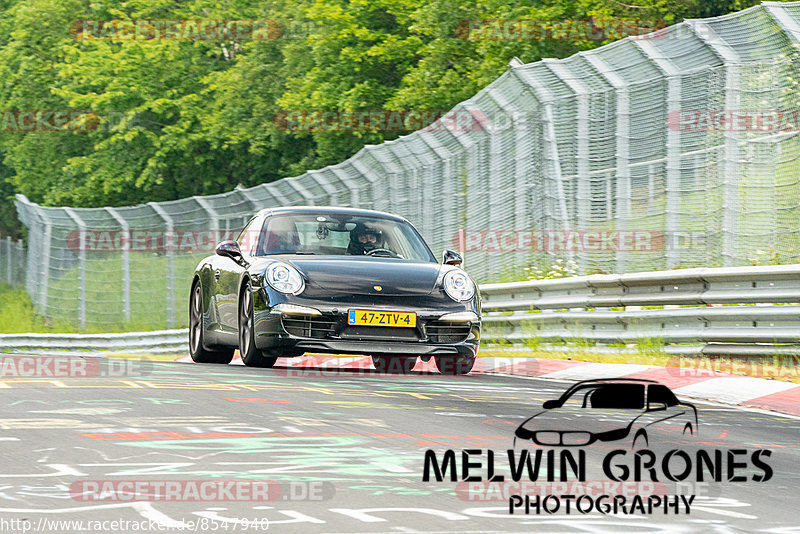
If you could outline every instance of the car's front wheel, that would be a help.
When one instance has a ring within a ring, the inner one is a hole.
[[[204,334],[203,313],[203,297],[201,284],[198,280],[194,285],[190,296],[189,341],[190,355],[193,361],[199,363],[215,363],[226,364],[230,363],[233,357],[234,349],[229,349],[212,351],[204,348],[203,341]]]
[[[475,356],[434,356],[436,366],[440,373],[446,375],[464,375],[470,372],[474,366],[475,360]]]
[[[239,300],[239,319],[238,323],[239,337],[239,349],[242,360],[246,366],[270,368],[273,367],[277,360],[277,356],[267,356],[257,349],[255,342],[254,317],[252,294],[252,286],[248,280],[242,290]]]
[[[416,364],[418,358],[411,356],[397,356],[397,357],[372,355],[372,358],[375,369],[382,373],[405,374],[409,374]]]

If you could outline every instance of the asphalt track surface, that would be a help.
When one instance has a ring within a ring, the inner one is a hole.
[[[367,371],[277,368],[271,369],[155,362],[100,361],[96,377],[3,379],[0,383],[3,399],[1,416],[0,532],[98,532],[102,521],[105,532],[324,532],[329,533],[472,532],[760,532],[781,533],[800,532],[797,504],[800,485],[800,419],[695,402],[700,418],[699,436],[665,444],[694,454],[699,447],[713,450],[746,449],[743,482],[666,483],[668,494],[696,494],[689,514],[657,509],[651,514],[563,513],[509,512],[509,495],[517,493],[515,485],[495,483],[493,491],[464,491],[464,482],[422,480],[425,450],[435,450],[440,460],[447,449],[455,450],[459,471],[463,449],[480,450],[484,467],[469,472],[486,477],[486,450],[495,450],[500,473],[516,427],[548,399],[557,397],[569,384],[552,381],[488,375],[452,377],[421,373],[399,376]],[[206,481],[264,482],[272,486],[267,500],[223,493],[200,501],[188,488]],[[771,480],[759,483],[751,478],[762,471],[746,459],[756,450],[770,450]],[[149,483],[150,496],[129,502],[120,481]],[[182,481],[180,497],[167,498],[154,489],[159,482]],[[628,491],[610,485],[593,495]],[[576,490],[542,485],[562,495]],[[650,494],[651,486],[636,486],[639,493]]]

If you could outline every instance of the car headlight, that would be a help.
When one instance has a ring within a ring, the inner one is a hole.
[[[474,284],[466,274],[459,269],[452,269],[445,274],[443,283],[445,291],[454,301],[466,301],[471,299],[475,294],[475,288]]]
[[[269,285],[276,290],[282,293],[296,295],[302,292],[304,288],[304,280],[298,271],[290,265],[276,261],[267,268],[265,277]]]

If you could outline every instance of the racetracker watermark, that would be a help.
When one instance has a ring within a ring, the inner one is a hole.
[[[791,380],[800,378],[800,354],[769,356],[741,356],[737,357],[725,356],[704,356],[674,357],[669,359],[666,365],[667,373],[672,376],[697,378],[702,377],[713,377],[725,374],[765,378],[777,380]]]
[[[649,35],[667,26],[666,21],[657,19],[618,19],[569,19],[553,20],[531,19],[476,19],[459,21],[456,26],[456,34],[459,38],[470,41],[595,41],[618,40],[624,38],[657,39],[664,36],[660,34]]]
[[[669,129],[675,131],[694,133],[701,132],[769,132],[776,133],[800,131],[800,110],[721,110],[677,110],[670,112],[667,116],[666,122]]]
[[[282,32],[281,23],[270,19],[142,19],[120,20],[97,20],[75,20],[70,25],[70,35],[75,39],[81,41],[97,41],[101,40],[120,41],[268,41],[278,39]]]
[[[513,496],[519,494],[544,496],[554,494],[588,495],[596,498],[602,495],[623,495],[630,498],[636,495],[668,495],[667,485],[662,482],[646,481],[624,481],[602,480],[574,481],[506,481],[495,482],[488,480],[474,482],[459,481],[455,487],[456,496],[461,500],[469,502],[478,501],[486,501],[507,502]]]
[[[272,502],[280,500],[291,501],[307,501],[320,502],[332,499],[335,492],[333,484],[325,481],[293,482],[280,482],[272,480],[213,480],[79,480],[72,483],[69,488],[70,497],[74,500],[85,502],[127,502],[138,501],[161,502]]]
[[[41,132],[53,132],[57,133],[90,131],[97,129],[100,122],[99,117],[94,112],[87,110],[1,110],[2,116],[0,120],[0,129],[4,132],[20,132],[24,133]]]
[[[119,230],[94,229],[90,230],[76,230],[69,233],[66,238],[67,249],[77,252],[95,252],[102,253],[127,251],[136,252],[181,252],[186,253],[199,252],[212,252],[218,242],[235,238],[240,232],[228,230],[178,230],[174,231],[158,230]],[[240,245],[245,246],[256,242],[261,232],[249,232],[244,236],[240,236]]]
[[[465,252],[616,252],[620,251],[639,252],[651,252],[665,250],[665,236],[662,232],[649,230],[613,230],[609,231],[591,230],[560,230],[554,231],[532,230],[462,230],[454,234],[451,241],[454,247]]]
[[[273,117],[273,122],[279,130],[290,132],[402,132],[417,131],[436,132],[440,131],[455,132],[467,132],[480,131],[487,126],[487,117],[481,111],[455,110],[446,111],[440,110],[360,110],[356,111],[282,110]]]
[[[216,520],[209,517],[169,518],[169,523],[162,522],[164,517],[144,519],[60,519],[44,516],[37,518],[16,518],[8,519],[0,517],[0,532],[7,534],[45,533],[78,532],[100,533],[115,532],[189,532],[193,533],[204,532],[265,532],[269,530],[269,519],[263,516],[248,518],[227,516]]]
[[[709,245],[709,236],[703,232],[663,232],[656,230],[529,230],[507,229],[476,230],[462,229],[452,235],[451,242],[453,249],[468,252],[575,252],[598,253],[629,252],[657,252],[667,250],[691,250],[706,251]],[[261,246],[264,233],[260,231],[250,231],[243,233],[237,230],[202,229],[186,230],[139,230],[86,229],[70,231],[66,237],[66,247],[73,252],[112,253],[125,251],[154,253],[171,252],[189,253],[202,252],[212,252],[220,241],[236,239],[243,250]]]
[[[7,378],[110,378],[133,377],[148,375],[152,372],[152,363],[148,361],[123,359],[100,358],[87,356],[2,355],[0,359],[0,379]]]

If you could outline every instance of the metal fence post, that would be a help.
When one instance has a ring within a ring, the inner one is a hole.
[[[190,197],[201,206],[206,212],[211,226],[215,236],[215,241],[220,241],[220,237],[222,228],[221,219],[218,213],[206,198],[198,196]]]
[[[126,320],[130,320],[131,311],[130,288],[130,239],[131,239],[128,222],[113,208],[107,206],[105,209],[119,224],[126,237],[123,244],[122,253],[123,270],[122,274],[123,290],[123,314]]]
[[[40,245],[41,249],[40,276],[38,277],[39,295],[39,309],[41,314],[48,317],[47,310],[51,253],[52,223],[49,218],[45,217],[44,211],[39,205],[33,204],[36,210],[38,216],[44,225],[45,229],[42,241]]]
[[[681,132],[679,127],[668,125],[667,131],[666,156],[666,177],[665,192],[666,196],[665,233],[664,245],[666,249],[666,268],[671,269],[680,266],[680,250],[677,244],[678,233],[680,229],[680,198],[681,152]],[[681,89],[682,81],[679,68],[668,58],[658,51],[654,44],[647,40],[634,40],[630,42],[642,51],[656,65],[666,78],[667,82],[667,118],[673,112],[678,112],[681,108]]]
[[[589,228],[588,222],[591,216],[590,153],[590,146],[589,118],[590,112],[589,91],[581,81],[568,69],[562,63],[552,59],[543,59],[544,63],[556,77],[569,87],[575,95],[576,101],[576,115],[575,119],[577,148],[576,158],[577,162],[576,212],[577,226],[578,233],[586,232]],[[589,264],[585,249],[581,248],[577,253],[577,262],[580,269],[588,269]]]
[[[76,224],[80,233],[79,268],[79,323],[82,330],[86,325],[86,233],[86,227],[83,221],[72,208],[64,208],[65,212]]]
[[[174,251],[172,246],[167,246],[166,233],[164,239],[167,262],[167,277],[166,281],[167,285],[167,327],[170,328],[174,327],[175,319],[174,263]],[[168,215],[164,209],[154,202],[151,202],[146,204],[151,207],[166,223],[166,232],[170,235],[174,230],[174,226],[173,219]]]
[[[724,266],[731,266],[736,263],[737,255],[737,218],[739,191],[739,139],[740,135],[736,128],[725,130],[724,137],[723,188],[723,219],[722,224],[723,246],[722,254]],[[707,22],[696,20],[685,21],[696,36],[706,44],[723,62],[725,69],[725,109],[730,110],[739,110],[740,72],[740,65],[741,60],[737,51],[721,39]]]
[[[6,239],[7,266],[7,271],[6,275],[8,285],[13,285],[12,282],[13,281],[12,274],[12,243],[11,238],[9,235]]]
[[[27,262],[27,250],[24,248],[22,239],[18,239],[17,244],[17,249],[19,252],[19,258],[17,262],[16,273],[17,273],[16,277],[19,284],[25,286],[27,282],[27,268],[26,270]]]
[[[631,180],[630,157],[630,105],[629,84],[601,57],[594,50],[583,55],[596,71],[607,80],[616,91],[616,116],[615,129],[616,151],[615,171],[616,191],[615,202],[616,212],[614,216],[617,231],[628,230],[631,217]],[[628,268],[627,251],[623,249],[617,250],[616,261],[616,272],[626,272]]]
[[[273,206],[265,206],[260,204],[259,200],[253,193],[252,188],[237,187],[236,191],[244,197],[251,205],[250,211],[254,213],[264,208]],[[218,236],[216,238],[218,242],[221,237]],[[245,223],[250,219],[246,218]],[[227,224],[226,229],[227,231]]]
[[[547,222],[548,227],[540,230],[559,230],[567,232],[570,230],[570,224],[563,187],[563,180],[561,162],[558,145],[558,138],[555,128],[555,120],[553,112],[554,96],[550,89],[527,70],[513,67],[510,72],[517,76],[522,83],[527,85],[542,105],[543,111],[543,129],[542,133],[543,149],[543,181],[547,180],[548,161],[552,168],[552,176],[551,180],[554,184],[555,194],[558,198],[558,210],[562,223],[560,228],[553,228],[553,220],[556,219],[555,206],[551,206],[549,201],[545,203],[544,216]],[[553,252],[549,250],[551,264],[553,259]],[[572,259],[573,255],[569,251],[567,259]]]

